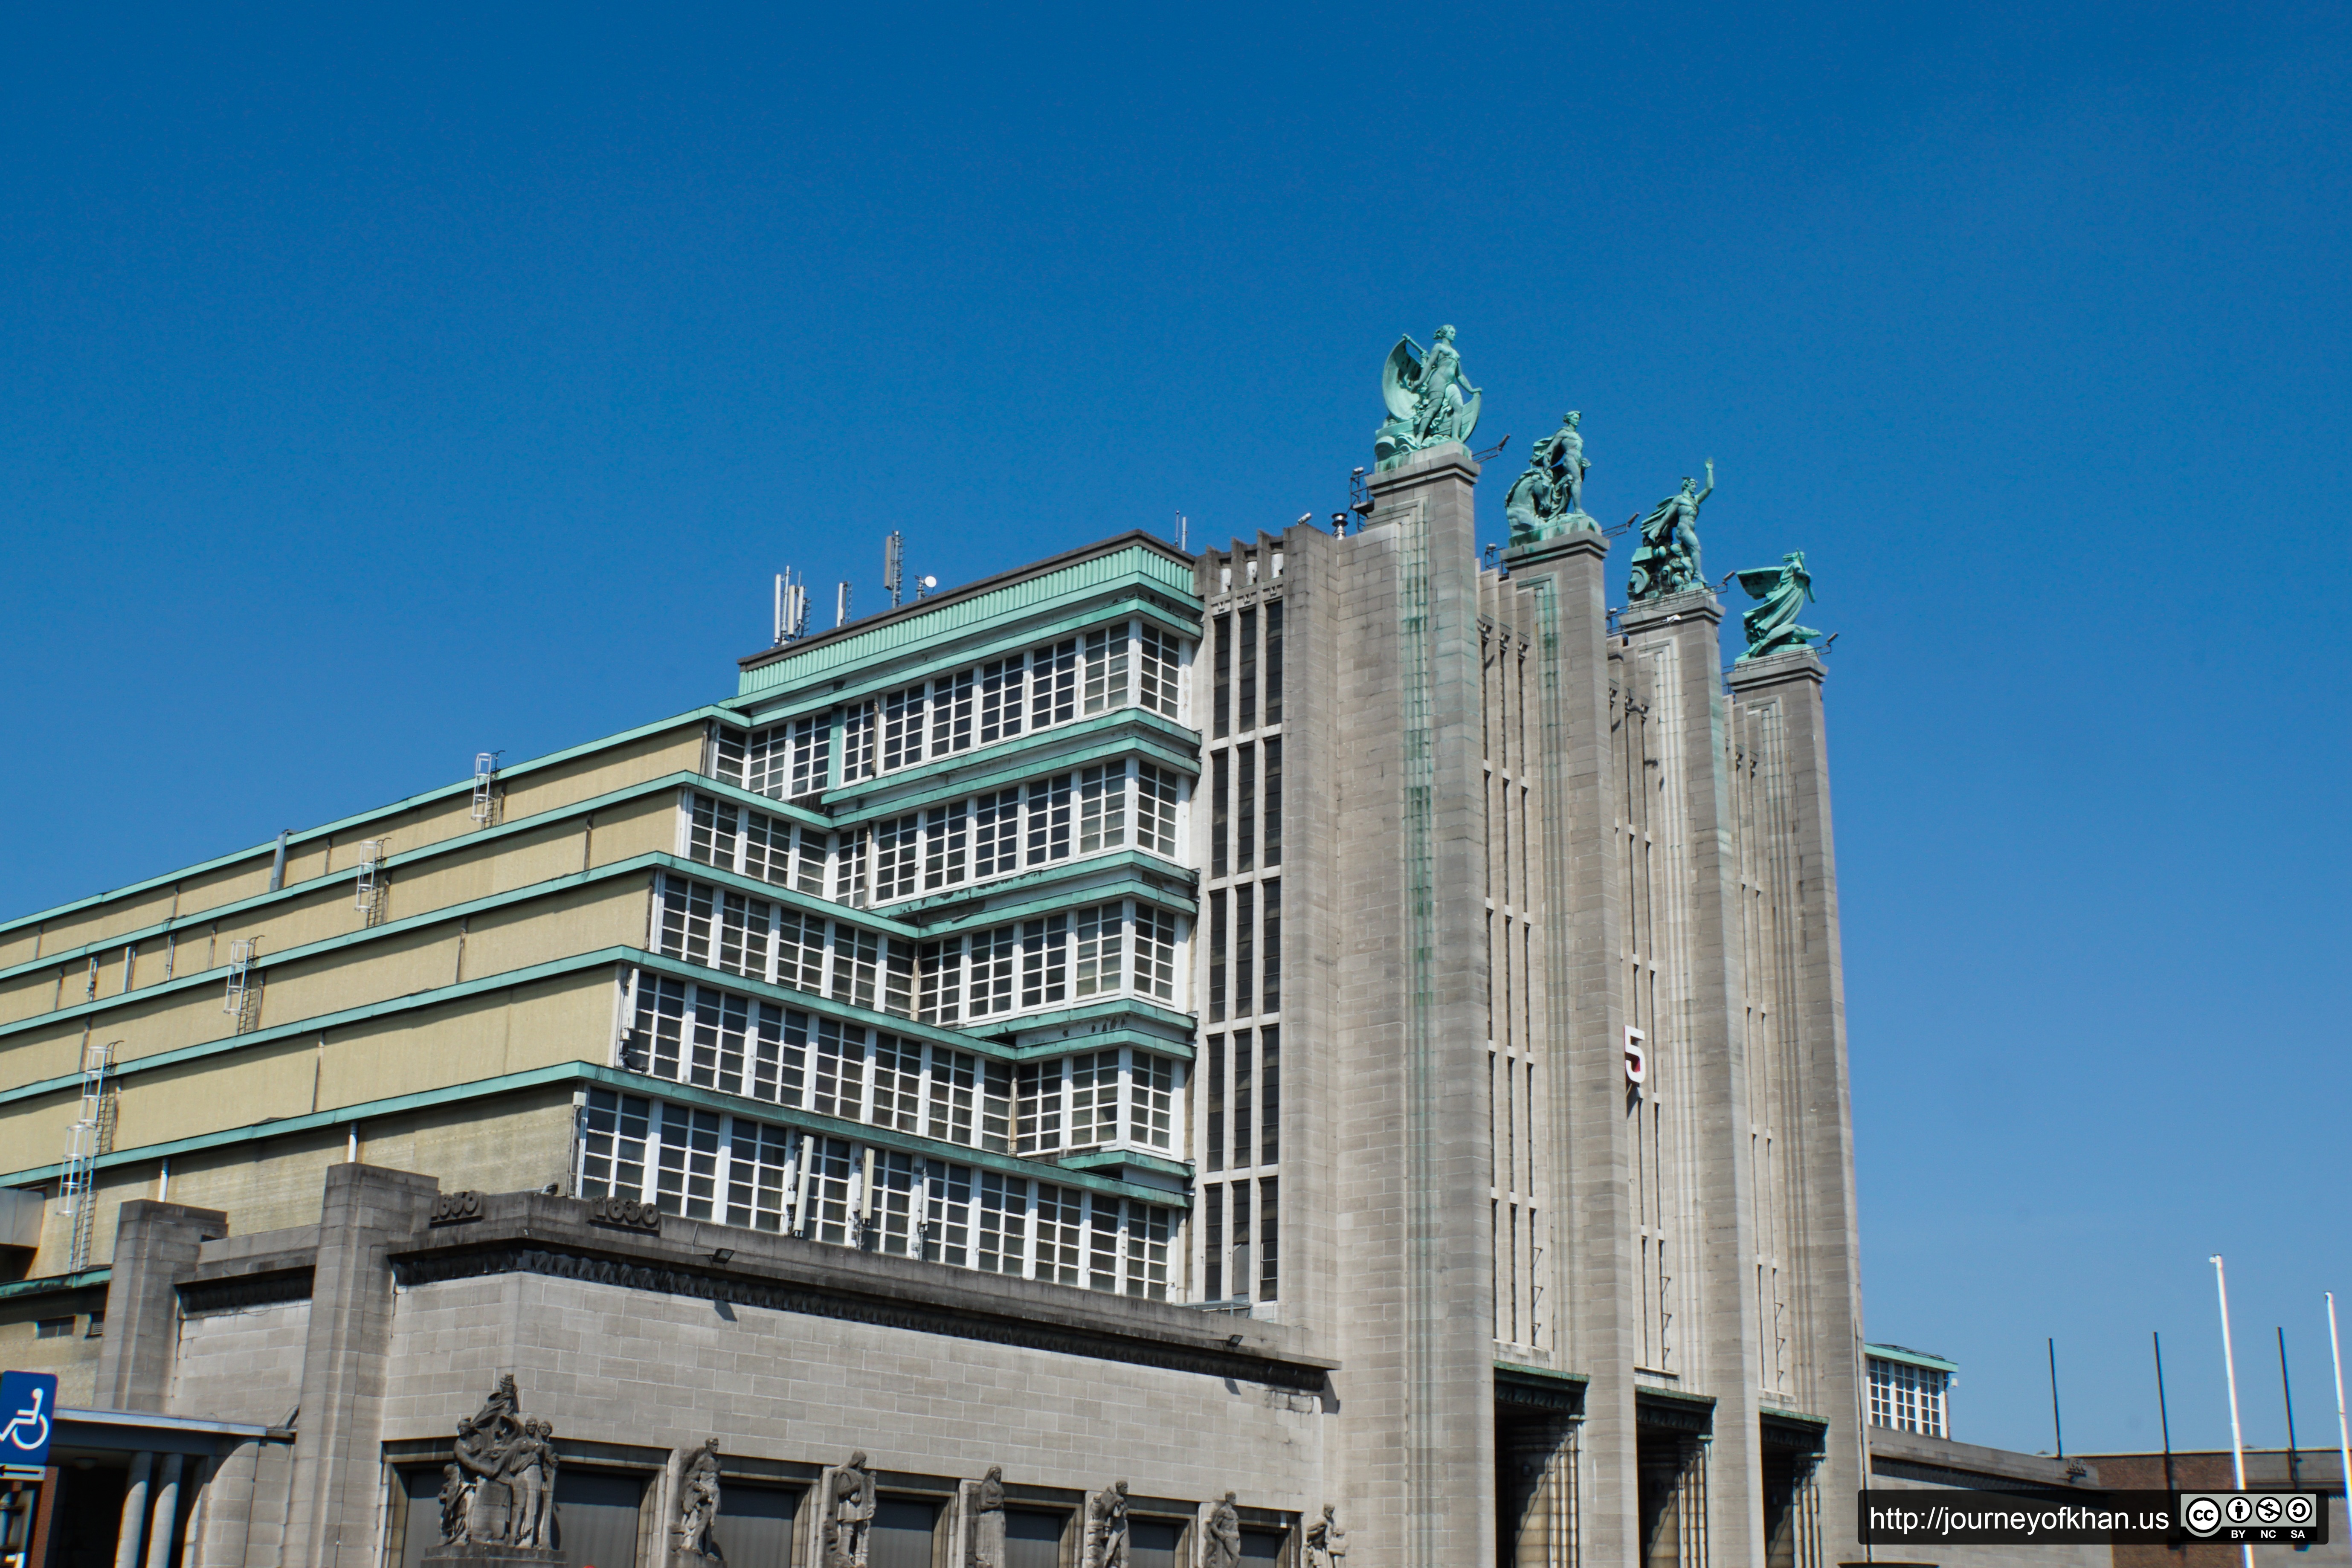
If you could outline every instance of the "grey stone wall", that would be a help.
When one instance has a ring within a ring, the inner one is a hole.
[[[861,1447],[877,1468],[962,1478],[1001,1463],[1010,1482],[1083,1489],[1124,1475],[1140,1493],[1207,1499],[1238,1488],[1245,1503],[1291,1511],[1319,1506],[1323,1419],[1318,1397],[1229,1379],[989,1343],[872,1323],[813,1319],[800,1314],[567,1279],[513,1274],[405,1289],[395,1317],[383,1432],[386,1441],[444,1437],[478,1407],[502,1371],[515,1373],[526,1410],[553,1421],[559,1438],[688,1448],[715,1434],[730,1456],[834,1464]]]

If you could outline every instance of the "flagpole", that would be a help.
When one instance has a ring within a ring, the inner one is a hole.
[[[2215,1268],[2225,1356],[2225,1366],[2232,1435],[2233,1471],[2235,1489],[2242,1492],[2245,1489],[2242,1436],[2234,1370],[2234,1355],[2231,1341],[2223,1257],[2216,1253],[2209,1258]],[[2242,1568],[2252,1568],[2251,1543],[2242,1543]]]
[[[2347,1488],[2352,1488],[2352,1428],[2347,1428],[2342,1365],[2334,1295],[2332,1291],[2326,1293],[2339,1426],[2339,1481]],[[2347,1499],[2352,1499],[2352,1490],[2347,1490]]]

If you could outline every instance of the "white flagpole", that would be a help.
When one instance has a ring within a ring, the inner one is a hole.
[[[2223,1257],[2216,1253],[2210,1259],[2215,1268],[2225,1355],[2225,1366],[2231,1423],[2234,1484],[2237,1490],[2243,1491],[2245,1487],[2242,1438],[2235,1377]],[[2242,1568],[2252,1568],[2251,1544],[2242,1543]]]
[[[2332,1291],[2326,1293],[2326,1300],[2339,1426],[2339,1461],[2342,1467],[2339,1479],[2346,1486],[2352,1486],[2352,1428],[2347,1428],[2342,1365],[2334,1295]]]

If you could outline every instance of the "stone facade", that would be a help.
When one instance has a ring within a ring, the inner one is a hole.
[[[503,1376],[553,1433],[556,1560],[680,1564],[688,1476],[726,1563],[901,1567],[1074,1568],[1307,1562],[1307,1525],[1335,1510],[1336,1564],[1817,1568],[1851,1557],[1859,1327],[1843,1009],[1819,660],[1802,652],[1721,669],[1717,602],[1697,592],[1610,618],[1602,535],[1569,532],[1477,562],[1473,458],[1449,443],[1377,474],[1360,531],[1295,528],[1192,557],[1132,534],[745,659],[733,700],[470,786],[299,837],[267,879],[243,858],[0,931],[1,1128],[53,1142],[80,1092],[65,1044],[90,1026],[128,1031],[86,1237],[52,1208],[15,1298],[107,1303],[106,1334],[72,1357],[100,1406],[222,1426],[177,1524],[201,1563],[416,1564],[492,1549],[442,1540],[452,1436]],[[297,935],[243,1015],[224,1015],[220,940],[275,916]],[[822,1499],[854,1453],[872,1479],[872,1517],[828,1532]],[[385,879],[347,910],[356,843]],[[101,943],[120,984],[69,994]],[[1113,1477],[1129,1484],[1124,1533],[1101,1528]],[[1005,1506],[978,1520],[979,1479],[995,1466]],[[5,1182],[50,1191],[63,1168],[28,1164]]]

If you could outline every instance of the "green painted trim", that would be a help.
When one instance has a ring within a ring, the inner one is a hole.
[[[1013,1021],[1013,1027],[1024,1033],[1037,1029],[1071,1026],[1103,1018],[1134,1015],[1183,1032],[1188,1047],[1193,1031],[1199,1027],[1196,1018],[1139,998],[1118,997],[1050,1012],[1020,1016]],[[1088,1047],[1082,1041],[1102,1039],[1106,1036],[1087,1036],[1075,1041],[1039,1042],[1021,1048],[1021,1059],[1067,1054]]]
[[[630,961],[641,949],[610,947],[457,984],[164,1051],[119,1063],[109,1073],[112,1081],[191,1062],[357,1025],[380,1017],[464,1001],[475,996]],[[78,1093],[81,1076],[72,1072],[0,1090],[0,1107],[58,1093]]]
[[[1161,715],[1132,706],[992,743],[983,752],[990,761],[1003,760],[1008,765],[970,781],[951,782],[955,773],[983,760],[981,749],[839,786],[824,793],[828,807],[838,802],[844,809],[830,819],[836,825],[899,814],[912,805],[943,800],[1081,766],[1089,762],[1142,752],[1195,779],[1201,772],[1199,734]],[[1039,752],[1097,735],[1107,737],[1089,748],[1044,763],[1024,759]],[[911,784],[931,784],[920,796],[873,805],[877,797]],[[1153,740],[1167,742],[1174,750],[1154,748]],[[1129,736],[1111,738],[1118,731],[1132,731]]]
[[[278,1119],[100,1155],[95,1163],[99,1170],[142,1164],[184,1153],[308,1132],[446,1105],[500,1098],[533,1089],[582,1082],[775,1122],[824,1136],[841,1137],[929,1156],[952,1152],[958,1162],[986,1164],[1005,1173],[1083,1185],[1114,1195],[1140,1198],[1175,1207],[1189,1207],[1189,1195],[1066,1170],[1062,1167],[896,1132],[585,1062],[571,1062],[299,1116]],[[18,1186],[57,1178],[63,1165],[54,1163],[0,1175],[0,1186]]]
[[[1192,598],[1195,574],[1189,560],[1179,563],[1172,549],[1139,532],[1131,533],[987,579],[934,600],[888,613],[863,630],[854,627],[808,639],[786,651],[754,656],[740,668],[738,697],[754,696],[827,677],[842,667],[882,663],[912,650],[1021,616],[1058,611],[1063,605],[1128,588],[1147,586]]]
[[[670,868],[682,870],[689,867],[731,879],[747,887],[769,889],[771,885],[739,878],[667,854],[639,855],[582,873],[571,873],[548,880],[273,952],[256,953],[252,966],[265,973],[274,965],[302,961],[376,939],[406,934],[478,913],[601,882]],[[105,1010],[220,982],[221,966],[117,994],[79,1003],[0,1026],[0,1038],[68,1019],[96,1016]]]
[[[829,1016],[1006,1062],[1036,1060],[1126,1043],[1190,1062],[1192,1045],[1126,1030],[1017,1049],[994,1040],[863,1009],[769,983],[699,966],[636,947],[614,946],[379,1002],[131,1059],[114,1068],[114,1080],[363,1023],[373,1019],[461,1002],[475,996],[606,967],[627,965],[724,989],[731,988],[804,1011]],[[0,1090],[0,1107],[79,1090],[79,1074],[65,1074]]]
[[[1759,1405],[1759,1415],[1807,1425],[1826,1429],[1829,1425],[1827,1418],[1803,1412],[1765,1405]]]
[[[177,1154],[318,1131],[364,1120],[564,1083],[579,1076],[588,1063],[562,1063],[513,1074],[287,1118],[281,1118],[100,1155],[94,1163],[100,1170],[163,1160]],[[0,1175],[0,1186],[19,1185],[54,1178],[62,1173],[62,1163],[54,1163]]]
[[[1172,1207],[1190,1208],[1190,1194],[1102,1177],[1071,1167],[905,1133],[619,1069],[580,1063],[582,1079],[605,1088],[768,1121],[819,1136],[839,1138],[924,1156],[989,1168],[1003,1173],[1086,1186],[1111,1195],[1145,1198]]]
[[[226,904],[212,906],[187,917],[165,921],[0,970],[0,982],[75,960],[115,951],[131,942],[140,943],[315,894],[323,885],[351,881],[355,869],[338,871]],[[699,781],[711,784],[698,773],[677,772],[567,806],[387,856],[383,863],[387,871],[411,867],[427,860],[519,834],[541,831],[572,816],[590,816],[605,808],[674,791]],[[168,984],[222,972],[229,966],[217,963],[189,975],[175,974]],[[405,920],[428,921],[440,911],[427,910]],[[799,813],[817,826],[826,826],[824,818]],[[404,921],[390,921],[374,931],[400,928]],[[779,803],[766,802],[771,810]]]
[[[890,907],[903,917],[954,910],[981,899],[992,898],[1010,892],[1053,885],[1078,870],[1116,867],[1149,879],[1161,878],[1161,890],[1153,900],[1189,914],[1197,912],[1197,872],[1147,850],[1129,847],[1122,849],[1055,862],[1038,869],[911,900],[893,900]],[[940,923],[925,924],[926,932],[946,929]],[[1183,890],[1172,894],[1166,889],[1169,883],[1175,883]]]
[[[1556,1382],[1583,1386],[1590,1384],[1590,1375],[1586,1373],[1564,1372],[1496,1357],[1492,1364],[1496,1372],[1540,1382]]]
[[[752,807],[820,831],[845,831],[889,816],[1040,776],[1050,770],[1008,768],[964,784],[941,785],[930,793],[882,806],[869,805],[863,814],[835,818],[745,790],[701,773],[680,771],[518,820],[387,856],[383,863],[387,871],[395,871],[518,835],[541,831],[551,825],[672,792],[696,790]],[[25,975],[88,961],[132,943],[141,944],[206,924],[242,918],[276,904],[314,896],[323,886],[350,880],[352,871],[341,870],[232,902],[208,907],[189,916],[165,921],[0,969],[0,984]],[[1162,751],[1146,742],[1124,745],[1111,740],[1059,762],[1067,769],[1115,755],[1143,754],[1193,777],[1201,771],[1197,755]],[[1142,730],[1163,729],[1181,738],[1192,734],[1160,716],[1129,710],[1054,729],[1032,739],[1044,742],[1111,728],[1128,721],[1140,721]],[[762,889],[771,895],[786,896],[800,908],[849,909],[824,900],[806,902],[812,897],[778,885],[742,878],[738,890]],[[171,980],[141,987],[131,994],[146,994],[167,985],[223,973],[228,965],[216,963],[207,968],[173,976]],[[416,928],[408,922],[427,921],[460,906],[452,905],[349,934]],[[969,888],[902,905],[912,910],[957,901],[971,896]],[[906,782],[932,770],[918,768],[855,787],[866,795],[875,786]],[[119,994],[73,1006],[100,1005],[121,1000]],[[989,750],[998,756],[1008,755],[1005,748],[1024,745],[1017,740]],[[891,925],[888,916],[872,915],[878,928]],[[705,866],[714,876],[725,878],[740,875]],[[54,1018],[65,1008],[38,1016]],[[958,762],[967,766],[973,759],[969,754]],[[1,1035],[14,1026],[0,1026]],[[1177,868],[1188,879],[1192,872]]]
[[[1866,1356],[1953,1373],[1959,1370],[1958,1363],[1931,1354],[1895,1345],[1865,1343]]]
[[[109,1284],[112,1268],[109,1265],[64,1275],[34,1278],[0,1284],[0,1300],[74,1292]]]
[[[1061,912],[1077,905],[1131,896],[1192,918],[1197,914],[1197,905],[1184,895],[1169,893],[1150,879],[1150,874],[1129,858],[1142,853],[1129,849],[1102,854],[1084,859],[1063,863],[1073,870],[1097,871],[1108,868],[1126,871],[1124,875],[1054,897],[1043,897],[929,924],[920,929],[926,940],[989,928],[1044,913]]]
[[[1194,1173],[1189,1164],[1138,1151],[1104,1150],[1087,1153],[1065,1156],[1055,1163],[1061,1170],[1091,1171],[1105,1167],[1131,1165],[1191,1181]],[[1149,1188],[1154,1192],[1165,1189]]]
[[[1186,640],[1197,643],[1202,634],[1200,616],[1176,616],[1146,596],[1155,590],[1128,585],[1118,598],[1090,605],[1047,625],[1027,624],[984,643],[965,643],[920,661],[890,666],[887,674],[855,681],[844,675],[822,690],[789,693],[780,703],[771,689],[729,700],[729,705],[748,709],[771,702],[748,721],[756,728],[829,712],[835,708],[878,699],[887,692],[971,665],[975,665],[1131,617],[1147,619]]]
[[[245,859],[275,855],[274,838],[258,846],[184,867],[173,871],[0,922],[0,937],[26,925],[170,886],[173,882],[231,866]],[[733,712],[714,705],[706,705],[676,716],[499,769],[498,776],[502,780],[572,760],[603,748],[623,744],[667,730],[713,719],[734,720]],[[289,854],[296,846],[443,799],[471,793],[471,778],[413,795],[391,804],[293,833],[289,840]],[[205,910],[205,918],[213,918],[220,905]],[[461,835],[461,841],[475,841],[482,835]],[[52,955],[43,954],[36,963],[54,962]],[[121,938],[99,946],[120,945]]]

